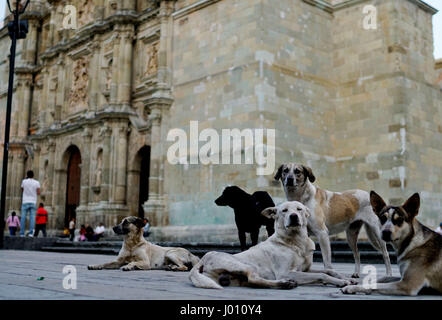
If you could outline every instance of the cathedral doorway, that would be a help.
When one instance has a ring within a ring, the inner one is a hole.
[[[139,187],[138,212],[138,217],[144,218],[144,213],[143,204],[148,200],[149,196],[149,186],[150,164],[150,146],[145,146],[138,151],[138,157],[141,161],[140,160]]]
[[[76,146],[72,146],[68,148],[69,157],[67,171],[66,197],[65,216],[64,223],[65,227],[68,227],[69,222],[72,218],[76,218],[76,210],[80,203],[81,172],[81,155],[79,150]]]

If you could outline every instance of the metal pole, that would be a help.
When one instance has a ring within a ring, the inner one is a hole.
[[[12,103],[13,92],[14,76],[15,62],[16,50],[16,37],[17,35],[16,30],[18,30],[19,10],[14,11],[14,29],[10,53],[10,59],[9,82],[8,86],[7,107],[6,114],[5,133],[3,153],[3,164],[2,175],[1,190],[0,213],[0,221],[1,225],[0,236],[0,249],[4,249],[4,226],[5,222],[6,188],[7,181],[8,163],[9,135],[10,135],[10,126]],[[17,2],[17,8],[18,10],[18,1]]]

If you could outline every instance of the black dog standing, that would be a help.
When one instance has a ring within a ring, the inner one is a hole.
[[[246,250],[246,233],[250,233],[253,247],[258,243],[259,230],[262,225],[266,226],[266,228],[269,238],[274,232],[274,220],[264,217],[261,213],[264,209],[276,206],[268,193],[264,191],[257,191],[251,195],[236,186],[230,186],[225,188],[221,196],[214,201],[219,206],[228,206],[234,209],[236,225],[238,229],[238,234],[241,246],[241,251]]]

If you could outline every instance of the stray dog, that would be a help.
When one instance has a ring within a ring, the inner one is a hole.
[[[145,240],[143,233],[144,221],[140,218],[132,216],[123,219],[121,223],[113,228],[115,233],[125,235],[123,244],[116,261],[100,265],[89,265],[88,270],[115,269],[120,269],[124,271],[139,270],[160,270],[183,271],[187,271],[200,260],[187,250],[182,248],[161,247],[153,244]]]
[[[221,196],[214,201],[219,206],[229,206],[234,209],[236,226],[238,230],[238,234],[242,251],[246,250],[246,232],[251,233],[252,247],[258,243],[259,231],[261,226],[265,225],[269,237],[274,233],[274,221],[263,216],[261,213],[266,208],[276,206],[268,193],[264,191],[257,191],[251,195],[236,186],[230,186],[225,188]]]
[[[370,200],[368,192],[361,190],[351,190],[343,192],[333,192],[319,188],[313,185],[315,178],[311,168],[306,166],[294,163],[289,163],[280,166],[274,178],[281,181],[288,201],[299,201],[308,207],[311,213],[308,223],[308,230],[318,238],[325,267],[325,269],[332,269],[331,258],[331,251],[329,235],[340,233],[345,230],[348,243],[353,253],[355,261],[355,271],[351,277],[358,278],[360,271],[360,257],[357,246],[357,238],[362,225],[364,225],[369,239],[374,248],[382,252],[388,277],[392,275],[390,260],[385,242],[381,240],[379,219],[373,211],[370,204]]]
[[[382,225],[382,238],[386,241],[391,242],[397,252],[399,269],[401,274],[401,278],[379,280],[386,283],[377,283],[374,288],[365,288],[362,286],[348,286],[342,289],[342,293],[355,293],[359,292],[369,294],[372,292],[390,295],[417,295],[422,288],[430,288],[442,295],[442,236],[421,224],[416,218],[420,205],[420,198],[418,192],[411,196],[403,205],[398,207],[392,206],[387,206],[383,199],[376,193],[373,190],[370,194],[371,204],[375,213],[378,215]]]
[[[307,235],[307,221],[309,214],[308,208],[299,202],[284,202],[280,206],[265,209],[262,214],[274,220],[276,231],[271,237],[246,251],[232,255],[220,252],[209,252],[192,269],[189,277],[194,286],[202,288],[222,289],[222,286],[246,286],[260,288],[269,288],[290,289],[302,284],[314,284],[319,283],[336,285],[341,287],[356,282],[337,278],[338,274],[332,271],[325,272],[309,270],[312,264],[315,244]]]

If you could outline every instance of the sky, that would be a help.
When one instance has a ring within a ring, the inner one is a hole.
[[[442,58],[442,0],[424,0],[426,2],[440,11],[433,17],[433,23],[434,43],[434,54],[436,59]],[[6,0],[0,0],[0,21],[3,21],[4,17],[5,10],[6,4]]]

